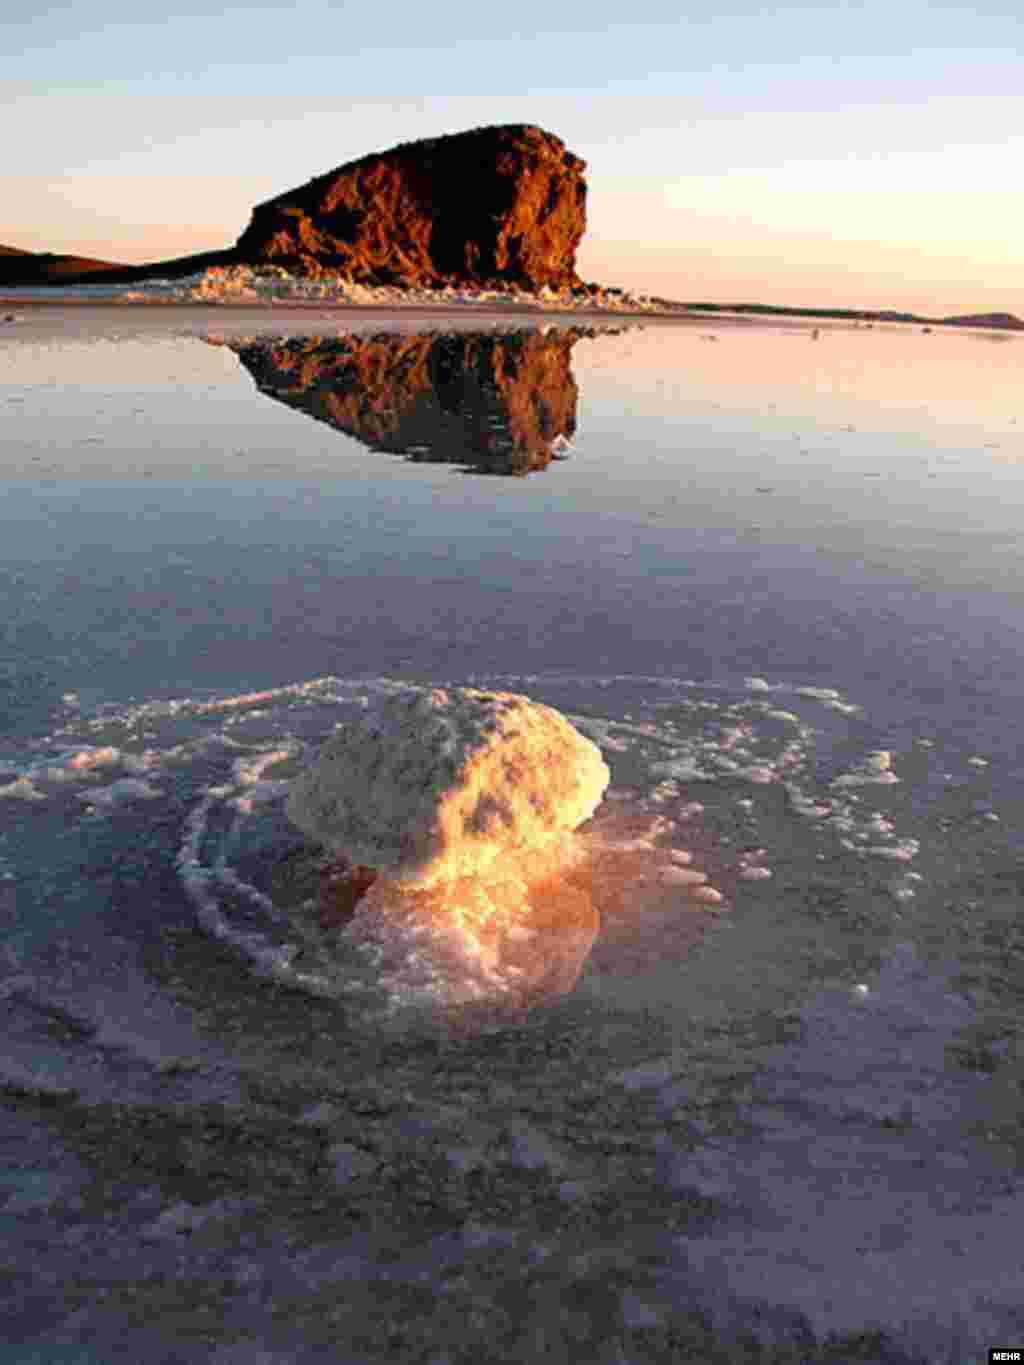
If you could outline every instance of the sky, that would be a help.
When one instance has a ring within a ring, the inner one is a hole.
[[[577,260],[582,277],[683,300],[901,309],[934,315],[1000,310],[1024,314],[1024,99],[1021,76],[1024,12],[1019,0],[979,0],[975,5],[898,0],[764,6],[762,0],[676,1],[522,0],[510,8],[467,0],[373,5],[323,1],[210,6],[206,0],[178,3],[173,14],[153,0],[6,0],[0,18],[0,114],[4,135],[0,244],[131,262],[148,261],[231,245],[255,204],[358,156],[410,140],[488,124],[529,122],[553,132],[587,162],[588,229]]]

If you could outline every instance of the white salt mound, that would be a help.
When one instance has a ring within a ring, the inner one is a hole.
[[[315,763],[292,783],[285,814],[304,834],[353,862],[368,865],[408,888],[424,889],[485,873],[500,859],[520,863],[526,853],[548,863],[566,836],[596,811],[611,776],[599,750],[554,709],[517,694],[465,688],[438,689],[412,688],[394,695],[324,745]]]

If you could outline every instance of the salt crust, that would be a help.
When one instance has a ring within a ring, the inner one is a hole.
[[[409,889],[425,889],[486,873],[498,861],[509,857],[521,867],[523,854],[537,855],[536,872],[558,860],[565,836],[594,814],[611,776],[598,748],[552,708],[517,694],[465,688],[439,689],[414,688],[394,694],[325,744],[314,764],[292,783],[285,814],[303,833],[352,862],[369,865]]]
[[[297,276],[279,267],[236,266],[214,267],[175,280],[156,278],[128,286],[99,283],[73,286],[44,286],[6,289],[5,294],[69,295],[130,303],[189,302],[234,304],[272,301],[384,307],[427,306],[468,303],[515,307],[525,306],[556,312],[670,312],[671,308],[654,297],[611,287],[595,287],[586,296],[544,287],[537,291],[499,290],[452,286],[433,289],[406,289],[395,286],[359,284],[345,275],[325,273],[313,277]]]

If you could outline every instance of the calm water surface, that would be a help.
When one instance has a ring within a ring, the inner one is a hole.
[[[948,898],[960,895],[961,853],[1012,868],[1019,847],[1024,643],[1019,547],[1024,503],[1021,341],[1009,334],[707,323],[604,329],[339,320],[337,316],[29,309],[0,331],[0,592],[0,898],[9,996],[34,972],[81,1003],[116,998],[124,1036],[187,1051],[188,1025],[158,1013],[142,957],[167,928],[205,923],[266,944],[267,866],[294,842],[279,817],[284,778],[348,713],[401,682],[500,685],[557,705],[602,745],[613,772],[613,804],[624,820],[656,817],[728,898],[700,933],[634,923],[596,948],[577,993],[609,1009],[608,1066],[638,995],[677,1041],[704,1020],[770,1011],[824,983],[863,981],[900,941],[953,957]],[[72,1074],[74,1064],[28,1035],[11,1074]],[[835,915],[809,912],[826,883]]]
[[[653,675],[737,683],[747,676],[846,689],[894,739],[907,723],[955,728],[967,746],[1013,748],[1009,709],[1022,646],[1018,557],[1024,428],[1017,426],[1021,343],[1002,335],[923,334],[910,328],[836,330],[649,327],[600,338],[548,332],[513,342],[363,336],[358,357],[339,329],[296,345],[211,344],[211,326],[154,326],[61,341],[32,317],[2,333],[5,495],[0,516],[6,588],[5,659],[15,675],[37,670],[37,703],[72,689],[94,701],[279,685],[315,675],[457,677],[488,670]],[[557,438],[565,456],[546,464],[529,448]]]
[[[984,781],[976,806],[1015,794],[1021,775],[1019,683],[1024,642],[1018,548],[1024,487],[1024,426],[1018,424],[1021,342],[1006,334],[871,328],[724,325],[466,330],[364,322],[348,333],[333,319],[298,317],[293,336],[265,319],[155,319],[115,310],[54,326],[43,309],[7,326],[2,336],[3,477],[0,535],[5,606],[2,632],[6,776],[11,781],[81,738],[54,739],[58,726],[158,701],[202,702],[329,678],[489,682],[530,691],[573,713],[595,701],[604,719],[625,720],[633,700],[651,706],[773,699],[815,738],[810,778],[824,789],[843,761],[940,744],[943,759],[915,783],[920,805],[944,786]]]

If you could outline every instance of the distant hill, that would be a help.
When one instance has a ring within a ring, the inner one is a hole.
[[[175,278],[200,272],[211,266],[234,263],[236,258],[233,252],[209,252],[146,265],[129,265],[53,253],[35,253],[0,245],[0,286],[51,286],[96,283],[113,284],[129,283],[154,278]]]
[[[831,319],[871,323],[886,322],[915,323],[928,327],[941,326],[985,327],[1015,330],[1024,330],[1024,321],[1012,314],[999,312],[951,316],[940,318],[893,310],[868,310],[821,307],[817,308],[747,303],[735,304],[703,303],[680,303],[671,304],[685,311],[719,313],[730,313],[758,316],[791,316],[824,320]],[[658,299],[662,303],[670,302]]]
[[[956,325],[976,327],[988,327],[1011,330],[1024,330],[1024,321],[1011,313],[994,312],[981,314],[945,317],[942,322],[949,325]]]
[[[114,263],[69,255],[49,253],[35,253],[12,247],[0,245],[0,285],[64,283],[69,282],[69,277],[77,278],[120,268]]]

